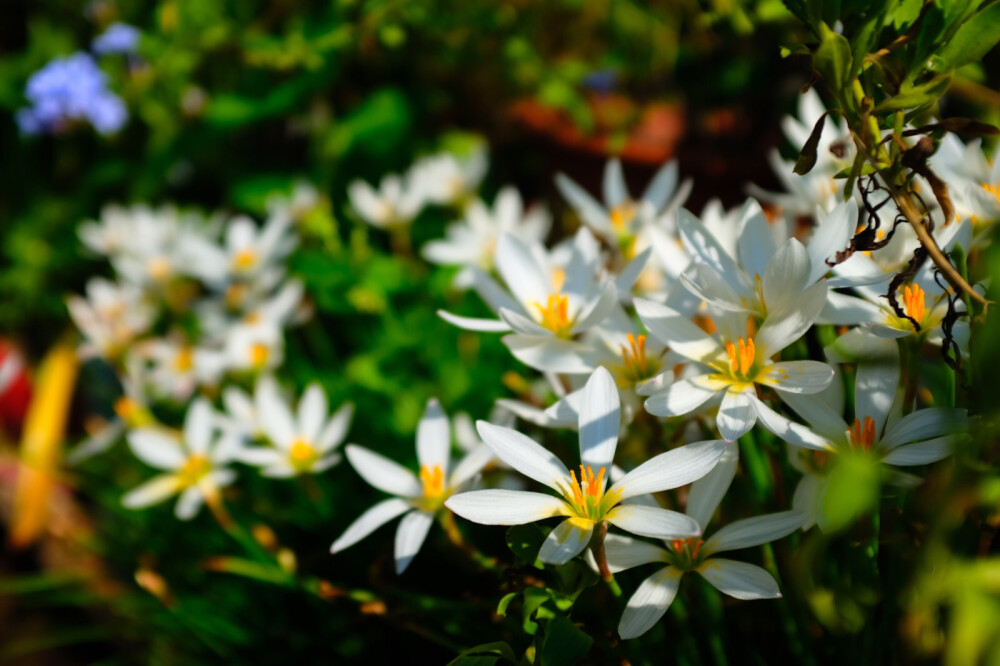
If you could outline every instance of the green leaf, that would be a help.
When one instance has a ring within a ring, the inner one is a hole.
[[[485,666],[489,664],[495,664],[501,659],[517,664],[517,657],[510,645],[502,641],[498,641],[475,646],[463,651],[453,660],[448,662],[448,666]]]
[[[807,174],[816,165],[818,144],[822,134],[825,124],[826,118],[829,112],[825,112],[820,116],[807,140],[803,146],[793,170],[795,174],[803,175]]]
[[[877,114],[886,113],[898,110],[904,110],[908,111],[932,104],[938,100],[947,90],[951,80],[950,75],[942,75],[934,78],[926,83],[904,90],[895,96],[888,99],[879,104],[873,111]]]
[[[506,616],[507,610],[511,602],[518,596],[519,596],[517,592],[512,592],[505,595],[498,604],[496,612],[498,616],[504,617]]]
[[[546,535],[541,528],[533,524],[528,524],[509,527],[506,536],[506,543],[514,555],[517,562],[523,565],[532,565],[538,568],[543,568],[538,559],[538,554]]]
[[[834,464],[829,473],[820,496],[820,510],[817,516],[817,525],[825,532],[834,532],[842,529],[853,523],[856,519],[872,510],[877,505],[880,495],[880,473],[879,464],[871,455],[861,452],[846,452],[837,456]]]
[[[558,616],[546,624],[541,650],[541,664],[548,666],[571,666],[577,663],[587,655],[593,643],[593,639],[585,632],[563,616]]]
[[[966,64],[979,61],[1000,41],[1000,4],[994,3],[974,15],[963,24],[936,56],[930,58],[930,69],[941,72],[953,70]]]
[[[813,57],[813,66],[831,89],[842,104],[852,99],[848,89],[853,63],[853,59],[850,44],[843,35],[833,32],[824,23],[821,27],[822,42]]]

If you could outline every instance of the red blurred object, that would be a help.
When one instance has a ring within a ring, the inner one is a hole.
[[[15,439],[19,436],[32,395],[32,385],[27,362],[16,346],[8,340],[0,339],[0,426],[8,436]]]

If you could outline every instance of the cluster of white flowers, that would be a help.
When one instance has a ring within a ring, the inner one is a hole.
[[[722,592],[743,600],[781,596],[770,572],[717,554],[757,546],[821,523],[827,474],[838,455],[862,455],[893,468],[923,465],[948,457],[966,429],[964,409],[928,407],[913,369],[901,373],[901,356],[912,359],[946,341],[965,353],[969,327],[946,316],[952,295],[929,262],[910,273],[891,301],[886,295],[918,244],[907,226],[894,227],[894,203],[881,192],[878,249],[857,249],[853,239],[872,227],[871,200],[841,197],[835,174],[851,161],[845,131],[830,119],[820,143],[818,164],[808,176],[798,176],[776,155],[773,162],[789,193],[773,194],[751,187],[756,197],[731,212],[712,201],[699,217],[683,207],[691,188],[672,161],[659,171],[639,199],[629,194],[621,164],[612,159],[605,170],[602,203],[562,174],[556,183],[583,225],[570,239],[546,248],[550,219],[544,208],[526,208],[515,188],[502,188],[491,207],[475,196],[487,164],[482,151],[463,162],[445,155],[419,160],[404,177],[386,176],[378,190],[358,181],[349,187],[350,204],[365,222],[390,230],[411,224],[426,204],[454,205],[462,217],[422,250],[428,261],[457,268],[455,286],[474,289],[496,316],[487,320],[441,311],[441,319],[468,331],[505,334],[503,342],[518,361],[540,372],[550,389],[499,401],[497,407],[538,427],[579,429],[579,474],[503,417],[477,422],[478,438],[458,418],[453,428],[437,400],[430,401],[416,431],[418,474],[360,445],[346,446],[346,459],[370,485],[391,495],[358,517],[332,545],[335,554],[401,515],[395,541],[396,570],[401,573],[416,555],[434,521],[456,515],[486,525],[514,525],[560,517],[539,550],[540,561],[557,566],[583,554],[603,575],[654,562],[661,566],[631,596],[618,629],[623,638],[637,637],[653,626],[670,606],[684,572],[696,571]],[[303,294],[297,282],[285,279],[282,262],[295,243],[288,215],[278,211],[260,231],[247,219],[229,221],[224,243],[213,240],[221,220],[204,221],[165,211],[109,209],[101,222],[80,229],[87,246],[109,256],[122,282],[94,281],[69,305],[91,352],[122,361],[128,377],[120,410],[136,455],[165,473],[125,496],[126,504],[139,507],[180,492],[176,513],[184,518],[235,476],[228,461],[258,465],[265,475],[283,477],[322,471],[336,464],[352,413],[348,405],[329,417],[326,397],[318,386],[308,387],[294,414],[267,371],[281,361],[282,328],[294,320]],[[759,425],[791,445],[790,458],[803,475],[789,510],[738,520],[701,539],[739,469],[738,439]],[[949,140],[938,159],[953,191],[959,218],[934,232],[941,248],[973,247],[973,226],[998,218],[997,177],[975,144],[966,148]],[[183,435],[162,432],[143,405],[148,387],[180,399],[236,370],[258,378],[252,396],[233,385],[223,390],[224,415],[199,397],[188,410]],[[666,451],[647,445],[648,458],[627,471],[614,464],[618,438],[638,418],[664,418],[683,443]],[[786,121],[787,137],[800,147],[824,109],[813,93],[803,98],[801,120]],[[152,337],[165,309],[182,310],[190,303],[198,321],[197,336],[171,331]],[[663,508],[654,493],[689,485],[684,513]],[[844,412],[843,365],[855,372],[854,409]],[[555,492],[510,488],[511,470]],[[919,477],[892,469],[884,478],[904,488],[919,482]],[[502,482],[478,489],[482,471],[493,462]],[[827,325],[840,336],[823,350],[815,326]],[[198,281],[197,292],[176,288],[177,279]],[[464,454],[453,463],[453,430]]]
[[[372,485],[407,499],[386,500],[361,517],[333,547],[336,552],[403,511],[449,510],[478,524],[513,525],[561,516],[538,553],[544,563],[561,565],[600,541],[606,562],[589,561],[611,573],[656,561],[664,566],[646,580],[630,599],[618,630],[623,638],[637,637],[656,623],[672,602],[683,572],[696,571],[722,592],[743,600],[780,597],[776,581],[762,568],[715,555],[762,544],[815,525],[824,499],[826,474],[835,456],[855,452],[892,467],[925,465],[948,456],[966,428],[964,409],[922,407],[900,384],[920,385],[917,376],[901,381],[900,349],[911,358],[948,339],[964,354],[968,343],[968,323],[946,322],[951,292],[928,261],[899,286],[895,304],[887,298],[892,278],[906,267],[918,243],[909,226],[892,224],[899,212],[885,193],[874,193],[881,223],[872,235],[883,246],[874,251],[856,251],[852,239],[873,224],[860,194],[845,201],[836,174],[852,161],[846,129],[830,119],[821,139],[817,167],[802,177],[775,153],[772,161],[788,193],[775,194],[750,186],[756,197],[731,212],[712,201],[700,218],[682,207],[691,185],[680,182],[676,163],[664,165],[638,200],[629,193],[620,162],[611,159],[605,171],[602,204],[563,174],[555,182],[584,226],[568,240],[550,249],[543,244],[549,220],[535,209],[526,214],[515,189],[503,188],[492,209],[475,200],[442,239],[424,247],[427,260],[460,268],[455,284],[472,287],[497,316],[489,320],[440,311],[441,318],[467,331],[507,333],[502,340],[516,359],[544,375],[557,399],[547,407],[506,399],[497,403],[538,427],[579,428],[580,472],[571,471],[545,447],[513,429],[480,421],[477,428],[485,445],[502,462],[555,493],[497,489],[459,489],[427,471],[447,460],[445,443],[436,459],[421,455],[421,484],[412,476],[356,450],[351,462]],[[739,458],[735,441],[759,424],[792,446],[790,457],[804,475],[788,511],[735,521],[704,542],[701,537],[736,474]],[[964,165],[938,164],[957,196],[959,220],[937,226],[936,241],[946,250],[973,245],[973,225],[998,218],[996,178],[977,145],[964,147],[949,139],[939,159]],[[652,456],[627,473],[613,464],[618,437],[642,411],[675,424],[680,433],[717,432],[720,439],[694,442]],[[788,347],[818,349],[799,342],[819,324],[834,324],[841,336],[816,359],[781,360]],[[801,147],[824,110],[814,92],[802,97],[801,120],[786,120],[788,140]],[[408,562],[426,532],[429,517],[404,519],[397,537],[397,562]],[[684,514],[662,508],[652,493],[692,483]],[[855,405],[845,419],[841,363],[856,367]],[[884,478],[905,488],[919,482],[919,477],[893,470]],[[603,536],[609,525],[638,536],[662,540],[666,547],[614,533]]]

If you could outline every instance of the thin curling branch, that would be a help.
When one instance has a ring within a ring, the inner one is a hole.
[[[924,224],[923,217],[917,210],[910,193],[895,186],[885,174],[876,161],[868,154],[864,143],[856,133],[851,132],[858,150],[863,151],[868,161],[880,176],[886,188],[895,201],[900,211],[913,228],[921,244],[927,251],[928,255],[951,286],[958,292],[966,294],[986,310],[992,303],[979,293],[967,282],[944,254]]]

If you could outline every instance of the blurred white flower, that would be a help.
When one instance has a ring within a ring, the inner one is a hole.
[[[395,563],[397,575],[405,570],[421,547],[437,513],[443,510],[445,500],[475,478],[494,456],[487,445],[476,446],[454,465],[450,464],[451,435],[447,417],[436,399],[431,399],[418,425],[416,440],[417,455],[420,466],[419,477],[397,463],[363,447],[350,444],[346,450],[347,458],[356,471],[372,486],[394,496],[375,505],[357,518],[331,546],[331,553],[337,553],[356,543],[390,520],[402,515],[395,537]]]
[[[426,199],[423,192],[411,182],[411,177],[402,178],[391,174],[382,178],[378,191],[363,181],[358,180],[351,183],[347,189],[351,205],[360,218],[372,226],[383,229],[387,229],[409,225],[424,207]]]
[[[422,200],[441,205],[451,205],[463,203],[477,192],[488,168],[488,155],[485,149],[480,148],[461,159],[450,153],[442,153],[422,158],[412,165],[406,177],[414,191],[418,193]]]
[[[231,458],[233,451],[232,443],[215,437],[212,410],[207,400],[200,398],[191,405],[185,417],[183,435],[158,428],[139,428],[128,433],[128,442],[133,453],[145,463],[164,472],[126,494],[122,499],[123,506],[135,509],[153,505],[179,494],[174,514],[181,520],[188,520],[194,517],[205,500],[217,496],[219,489],[232,483],[236,477],[236,472],[224,466]]]
[[[119,285],[98,276],[89,280],[86,286],[86,298],[71,296],[67,298],[67,306],[70,316],[85,338],[80,351],[85,356],[97,355],[107,359],[115,359],[122,355],[134,341],[148,331],[156,317],[156,309],[139,288],[128,284]]]

